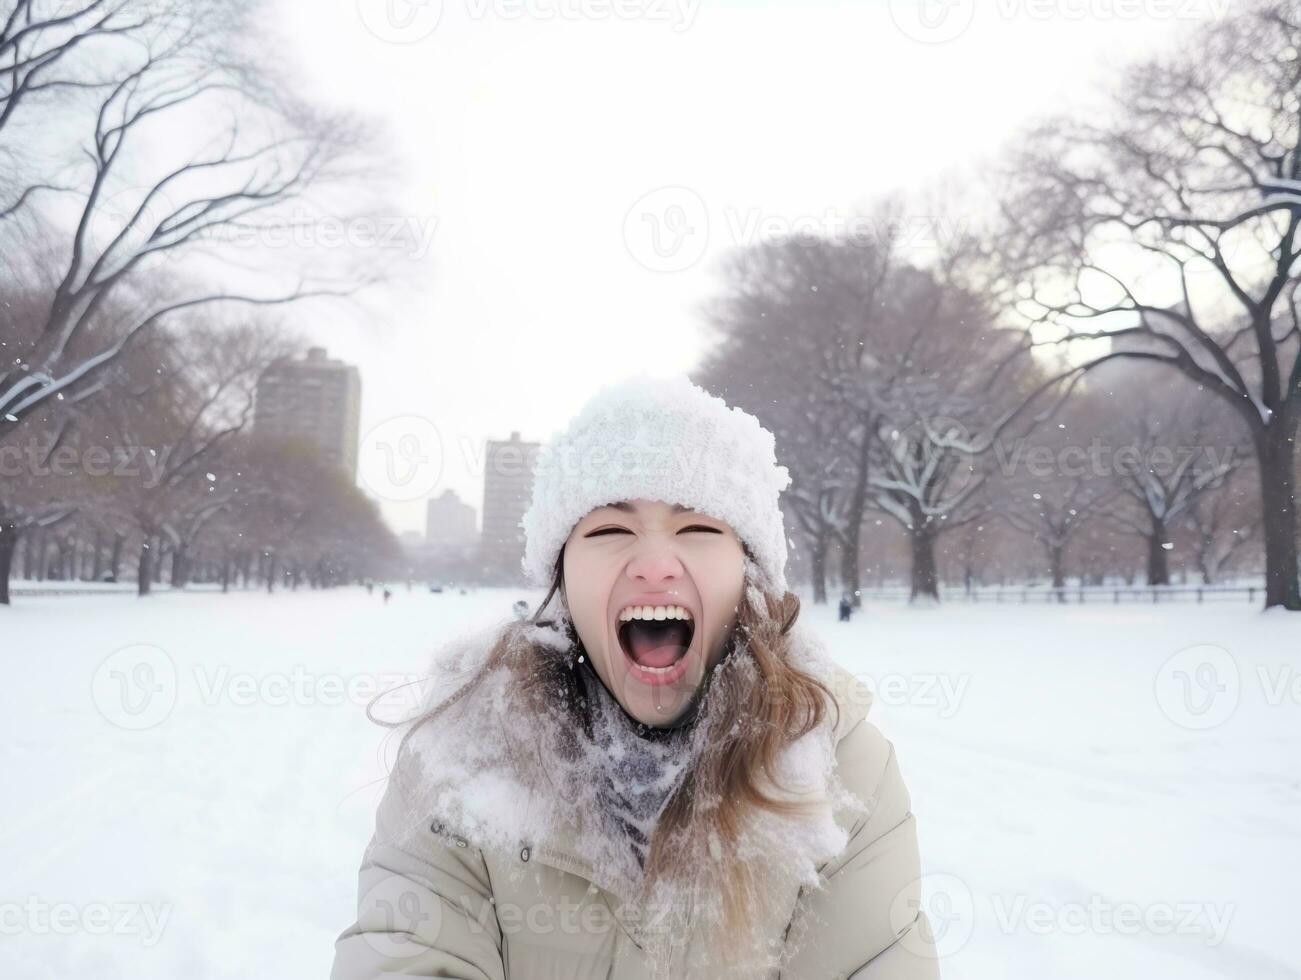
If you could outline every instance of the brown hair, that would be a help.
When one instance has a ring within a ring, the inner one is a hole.
[[[779,597],[746,581],[724,657],[705,681],[719,721],[697,760],[667,800],[652,835],[644,867],[647,895],[656,884],[699,881],[702,869],[724,869],[725,880],[714,882],[713,894],[721,898],[719,939],[742,941],[749,933],[742,927],[756,912],[755,900],[761,900],[754,861],[737,857],[736,849],[750,814],[757,810],[788,817],[803,812],[811,803],[768,795],[765,782],[782,789],[776,770],[778,758],[786,746],[824,724],[829,704],[840,711],[828,686],[790,661],[791,632],[800,612],[800,599],[790,591]],[[527,704],[539,712],[560,711],[577,739],[581,731],[591,738],[591,711],[573,661],[586,653],[571,621],[564,620],[572,647],[569,658],[520,636],[519,626],[556,626],[556,620],[542,618],[555,595],[564,594],[562,546],[548,593],[530,619],[503,632],[482,664],[459,690],[420,715],[403,735],[399,755],[414,731],[466,697],[493,670],[507,665]],[[742,646],[749,663],[727,665]],[[762,596],[762,608],[757,608],[752,596]]]

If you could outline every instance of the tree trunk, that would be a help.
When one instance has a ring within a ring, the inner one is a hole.
[[[1168,562],[1168,552],[1163,546],[1167,540],[1167,533],[1164,522],[1152,517],[1151,531],[1147,539],[1148,548],[1147,563],[1147,582],[1149,586],[1162,586],[1170,584]]]
[[[109,561],[109,572],[114,582],[118,582],[120,575],[120,567],[125,535],[119,532],[115,532],[114,539]]]
[[[10,605],[9,583],[13,557],[18,537],[15,521],[5,520],[0,520],[0,605]]]
[[[865,413],[861,419],[863,429],[857,446],[858,452],[855,461],[855,482],[849,498],[846,516],[847,531],[842,542],[841,575],[845,591],[849,593],[852,607],[856,609],[861,608],[859,560],[860,555],[861,527],[866,507],[870,465],[869,461],[872,439],[873,419]]]
[[[38,581],[44,581],[46,577],[46,536],[43,528],[37,527],[28,532],[28,551],[31,558],[32,566],[25,577]]]
[[[1053,588],[1060,589],[1065,587],[1064,564],[1064,546],[1060,544],[1053,544],[1048,547]]]
[[[910,603],[920,598],[938,600],[938,582],[935,552],[935,536],[933,531],[916,522],[910,532],[912,559]]]
[[[171,581],[172,589],[183,589],[188,582],[188,550],[184,542],[174,546],[172,554]]]
[[[34,558],[35,548],[35,530],[29,530],[22,538],[22,578],[29,580],[35,579],[35,562]]]
[[[90,576],[92,581],[98,581],[103,577],[104,567],[104,554],[102,536],[100,529],[96,529],[94,537],[92,563]]]
[[[150,594],[152,581],[151,556],[151,547],[149,535],[145,535],[141,544],[137,573],[137,594],[142,597]]]
[[[827,539],[825,534],[820,534],[813,539],[810,558],[813,590],[813,600],[815,604],[825,604],[827,600],[826,583],[825,579],[826,575]]]
[[[1301,597],[1298,593],[1298,561],[1294,466],[1295,454],[1294,434],[1281,415],[1257,439],[1262,506],[1263,535],[1265,546],[1265,608],[1280,606],[1289,610],[1301,610]]]

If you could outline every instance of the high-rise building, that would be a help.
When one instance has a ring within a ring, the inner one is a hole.
[[[447,489],[438,497],[429,499],[427,503],[427,518],[425,542],[431,551],[445,553],[460,553],[472,549],[477,539],[475,508],[460,499],[453,490]]]
[[[530,502],[533,476],[539,453],[539,443],[520,441],[519,431],[512,431],[509,440],[489,440],[486,446],[480,560],[482,573],[488,581],[515,583],[523,580],[521,565],[524,549],[523,531],[517,526]]]
[[[312,347],[303,359],[284,359],[269,367],[258,381],[255,397],[254,429],[257,433],[299,439],[316,445],[325,461],[341,468],[354,481],[356,477],[361,393],[360,375],[356,367],[327,357],[325,348]]]

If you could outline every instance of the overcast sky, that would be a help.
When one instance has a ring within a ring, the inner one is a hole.
[[[418,292],[378,298],[375,317],[290,315],[290,321],[363,371],[363,485],[384,498],[384,512],[397,530],[424,529],[423,500],[450,487],[480,510],[482,442],[519,430],[525,439],[546,440],[598,385],[633,370],[690,370],[703,351],[701,301],[717,288],[717,256],[783,227],[834,227],[889,191],[921,192],[938,181],[951,181],[1005,143],[1027,119],[1068,104],[1115,72],[1124,59],[1172,42],[1194,19],[1216,16],[1225,0],[959,0],[749,3],[708,0],[350,0],[280,0],[286,51],[320,100],[364,111],[387,124],[406,180],[393,188],[398,220],[426,240]]]

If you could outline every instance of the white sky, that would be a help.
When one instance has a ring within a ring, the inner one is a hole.
[[[918,11],[905,0],[841,3],[656,0],[452,0],[413,5],[404,0],[280,0],[286,50],[320,100],[365,111],[389,124],[407,182],[392,190],[403,220],[434,228],[419,295],[379,297],[375,319],[291,314],[289,320],[363,371],[363,434],[393,417],[416,416],[428,422],[391,421],[370,444],[414,433],[427,457],[431,430],[441,441],[442,463],[398,480],[390,497],[435,496],[449,487],[480,510],[482,441],[519,430],[525,439],[546,440],[600,384],[633,370],[690,370],[703,349],[699,303],[717,287],[716,261],[757,217],[779,222],[851,214],[885,193],[952,181],[1011,137],[1022,121],[1065,105],[1113,73],[1121,59],[1169,42],[1196,17],[1214,16],[1223,0],[924,0],[940,35],[968,25],[946,42],[916,40]],[[382,506],[394,528],[424,530],[423,503],[386,500]],[[687,233],[659,239],[664,259],[649,250],[653,221],[672,221],[685,214]],[[581,16],[612,9],[645,11],[642,18]],[[363,440],[363,472],[374,472],[377,457]],[[679,187],[637,204],[646,194],[662,187]]]

